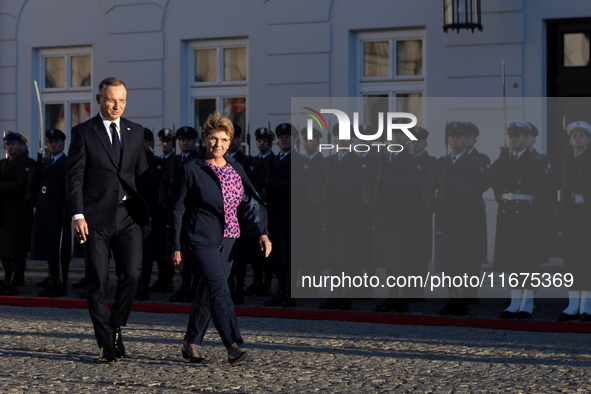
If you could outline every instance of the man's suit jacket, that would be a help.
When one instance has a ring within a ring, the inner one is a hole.
[[[173,197],[173,206],[172,219],[174,239],[172,247],[173,251],[181,250],[181,232],[183,236],[183,244],[204,245],[222,245],[225,221],[224,206],[224,201],[220,182],[213,170],[209,167],[204,156],[200,153],[197,157],[184,161],[178,175],[175,179],[175,187]],[[240,175],[244,189],[243,199],[237,210],[237,216],[240,224],[241,236],[248,236],[252,237],[267,234],[267,220],[265,204],[251,183],[242,166],[229,156],[225,155],[226,160],[236,171]]]
[[[149,185],[144,180],[150,177],[140,177],[148,168],[144,144],[142,126],[123,118],[120,119],[120,138],[122,142],[121,158],[120,163],[116,163],[113,152],[112,144],[99,114],[93,118],[72,128],[72,139],[68,154],[67,171],[67,191],[69,208],[72,215],[83,213],[89,229],[100,230],[107,230],[114,222],[116,216],[117,202],[123,198],[118,193],[118,185],[120,181],[127,195],[128,202],[126,206],[135,223],[141,226],[149,224],[150,214],[147,205],[141,195],[149,194]]]

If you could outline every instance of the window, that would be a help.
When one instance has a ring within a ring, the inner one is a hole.
[[[357,96],[363,97],[364,107],[364,114],[360,122],[373,128],[377,128],[378,113],[392,111],[413,113],[417,118],[419,126],[421,122],[423,93],[425,89],[425,32],[421,30],[412,30],[408,31],[398,31],[363,33],[358,33],[357,50],[355,56],[357,88]]]
[[[66,135],[69,141],[72,127],[87,120],[91,117],[92,87],[92,48],[88,47],[81,48],[43,49],[39,51],[40,70],[38,81],[42,103],[44,131],[53,128],[61,129]],[[38,112],[35,107],[34,114]]]
[[[248,74],[247,69],[247,40],[226,40],[222,41],[200,41],[194,42],[189,45],[191,63],[190,72],[190,101],[191,105],[190,112],[195,129],[200,130],[208,116],[216,110],[242,128],[242,149],[246,151],[247,101]]]

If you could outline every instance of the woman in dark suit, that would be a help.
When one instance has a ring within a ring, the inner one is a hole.
[[[268,236],[265,204],[249,180],[242,166],[229,156],[225,154],[233,137],[234,129],[230,120],[216,112],[208,117],[203,128],[203,136],[207,151],[185,162],[176,178],[173,199],[173,263],[177,269],[182,270],[181,241],[188,260],[193,261],[200,275],[182,350],[183,358],[198,363],[204,360],[197,350],[197,345],[201,344],[211,318],[228,352],[228,360],[233,366],[246,358],[246,353],[239,348],[243,341],[240,334],[227,280],[234,257],[234,242],[241,235],[258,237],[261,249],[267,257],[272,250]]]

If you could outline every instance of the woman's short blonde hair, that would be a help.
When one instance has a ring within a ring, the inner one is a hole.
[[[228,136],[231,141],[234,136],[234,128],[232,122],[228,118],[222,117],[219,111],[214,111],[206,120],[203,127],[203,137],[205,138],[215,131],[221,131],[225,132]]]

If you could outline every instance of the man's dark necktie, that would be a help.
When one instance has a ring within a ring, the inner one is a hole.
[[[115,160],[117,164],[118,169],[120,170],[121,158],[121,146],[119,137],[116,125],[113,121],[110,126],[112,133],[112,147]],[[124,188],[119,180],[118,200],[121,201],[125,195]]]
[[[455,163],[456,159],[457,161],[457,156],[453,156],[452,159],[452,163]]]

